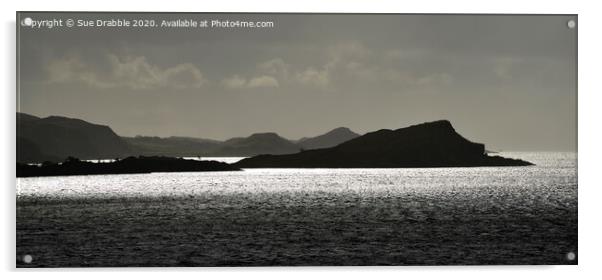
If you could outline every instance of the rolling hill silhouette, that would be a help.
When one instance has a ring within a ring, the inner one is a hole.
[[[295,153],[303,149],[311,149],[331,147],[359,136],[347,128],[337,128],[325,134],[314,137],[306,137],[296,143],[282,137],[275,133],[256,133],[246,137],[238,137],[223,141],[209,139],[189,137],[167,137],[163,138],[150,136],[120,137],[108,126],[90,123],[83,120],[58,116],[52,116],[45,118],[41,118],[23,113],[17,113],[17,162],[39,162],[48,161],[59,162],[70,156],[83,159],[114,158],[140,155],[145,156],[191,157],[202,156],[226,156],[243,157],[264,154],[288,154]]]
[[[299,146],[275,133],[255,133],[248,137],[232,138],[220,144],[219,148],[209,154],[217,156],[252,156],[260,154],[273,154],[273,155],[294,153],[300,151],[300,146]]]
[[[104,125],[93,124],[82,120],[56,116],[52,116],[45,118],[40,118],[22,113],[17,113],[17,162],[39,162],[48,160],[53,161],[71,156],[84,159],[93,158],[112,158],[122,156],[131,152],[130,148],[126,142],[114,133],[112,129]]]
[[[346,127],[339,127],[319,136],[300,139],[297,143],[299,145],[304,149],[308,150],[311,149],[316,149],[332,147],[357,137],[360,135],[352,131]]]

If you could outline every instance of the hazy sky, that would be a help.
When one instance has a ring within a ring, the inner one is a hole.
[[[209,14],[20,14],[35,19],[154,19],[159,23],[164,19],[274,21],[274,28],[95,28],[61,27],[37,29],[20,26],[20,86],[19,111],[40,116],[62,115],[108,125],[121,135],[191,136],[218,139],[249,135],[255,132],[274,132],[291,139],[320,134],[339,126],[346,126],[359,133],[385,128],[393,129],[427,121],[449,119],[458,132],[471,140],[484,143],[492,150],[576,150],[576,47],[577,29],[567,28],[567,22],[574,16],[431,15]]]

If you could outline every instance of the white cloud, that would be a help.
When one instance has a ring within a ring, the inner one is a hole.
[[[329,76],[330,76],[328,69],[326,68],[319,70],[310,67],[303,71],[296,73],[295,78],[298,82],[306,85],[321,86],[326,86],[330,84],[330,80]]]
[[[317,86],[331,89],[357,82],[365,84],[378,83],[385,83],[395,87],[402,86],[412,86],[417,87],[435,85],[448,84],[454,80],[450,73],[428,72],[411,69],[409,65],[424,57],[426,52],[419,50],[391,50],[380,52],[373,51],[359,42],[348,42],[334,45],[327,48],[327,57],[322,65],[308,66],[301,70],[294,71],[293,78],[295,82],[305,85]]]
[[[250,79],[247,79],[238,75],[233,76],[222,80],[221,84],[226,88],[231,89],[235,89],[258,88],[262,88],[279,87],[279,83],[277,79],[271,76],[265,75],[254,77]]]
[[[293,77],[295,82],[305,85],[315,86],[324,88],[337,86],[337,81],[347,81],[352,80],[372,81],[376,80],[378,74],[375,68],[369,63],[376,55],[374,52],[361,43],[356,41],[338,43],[326,48],[327,58],[323,64],[319,66],[309,66],[302,70],[296,71]]]
[[[278,81],[273,77],[265,75],[257,77],[251,79],[248,83],[248,87],[252,88],[267,87],[278,87],[279,85]]]
[[[312,52],[307,54],[309,62],[315,63],[304,66],[292,64],[279,57],[274,58],[257,64],[258,75],[264,75],[249,80],[236,75],[223,80],[222,83],[226,88],[274,87],[285,85],[297,85],[321,88],[325,90],[333,90],[339,87],[349,85],[356,82],[365,84],[380,83],[385,83],[395,87],[402,86],[426,86],[434,84],[446,84],[452,81],[452,76],[448,73],[431,73],[408,68],[414,63],[427,55],[426,51],[393,49],[382,51],[374,51],[358,41],[351,41],[338,43]]]
[[[123,87],[137,90],[155,88],[175,88],[179,89],[188,88],[198,88],[207,83],[201,71],[194,65],[190,63],[185,63],[163,68],[159,66],[151,64],[144,56],[132,57],[119,57],[113,54],[109,54],[104,58],[109,69],[101,69],[90,63],[86,63],[81,57],[75,56],[71,56],[50,61],[47,66],[49,82],[56,83],[67,83],[78,82],[87,84],[95,87],[106,88]]]
[[[257,68],[262,71],[269,75],[281,77],[286,78],[289,76],[289,71],[290,65],[284,62],[284,60],[280,58],[275,58],[258,64]]]
[[[249,81],[249,85],[254,84],[263,84],[275,86],[279,86],[278,80],[286,82],[293,82],[305,85],[318,86],[324,87],[330,83],[328,65],[324,65],[319,69],[312,67],[308,67],[302,70],[295,70],[291,65],[287,63],[281,58],[275,58],[261,63],[260,62],[257,66],[260,72],[270,75],[271,76],[262,76],[263,78],[258,77],[254,80]],[[277,81],[275,77],[279,77]]]

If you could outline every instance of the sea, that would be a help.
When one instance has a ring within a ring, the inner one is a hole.
[[[17,178],[16,219],[16,263],[17,267],[259,266],[367,266],[414,265],[574,265],[578,262],[577,239],[577,154],[566,152],[504,152],[500,156],[523,159],[532,162],[535,166],[517,167],[363,169],[246,169],[242,171],[165,173]],[[221,159],[232,162],[239,159]]]

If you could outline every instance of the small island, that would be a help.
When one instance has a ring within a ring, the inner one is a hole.
[[[224,162],[188,160],[179,158],[156,156],[148,157],[141,156],[137,157],[128,157],[124,159],[118,159],[112,162],[100,162],[96,163],[87,161],[82,161],[76,158],[70,157],[61,163],[45,162],[40,165],[36,165],[17,163],[16,173],[17,177],[63,176],[72,175],[90,175],[113,174],[128,174],[141,173],[164,172],[188,172],[211,171],[239,171],[240,169]]]
[[[509,166],[528,166],[534,164],[518,159],[512,159],[487,155],[484,144],[474,143],[466,139],[457,133],[449,121],[441,120],[411,126],[395,130],[382,129],[350,140],[334,147],[302,151],[298,153],[286,155],[261,155],[241,160],[233,165],[240,168],[394,168],[449,167]]]

